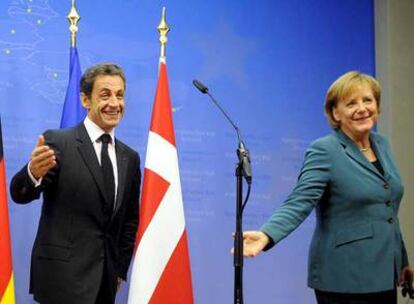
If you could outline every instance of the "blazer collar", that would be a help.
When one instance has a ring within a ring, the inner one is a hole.
[[[376,134],[370,133],[370,142],[371,146],[375,153],[384,171],[384,177],[375,167],[363,154],[359,149],[357,145],[339,128],[336,129],[334,129],[334,134],[338,139],[343,147],[346,154],[357,162],[362,166],[382,179],[387,181],[389,178],[387,171],[386,164],[383,157],[383,148],[380,141]]]

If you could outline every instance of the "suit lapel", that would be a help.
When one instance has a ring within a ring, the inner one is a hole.
[[[344,148],[345,153],[351,158],[358,163],[363,167],[380,178],[384,180],[384,175],[383,177],[379,171],[375,168],[361,152],[355,143],[339,129],[336,129],[334,135],[335,133]],[[382,154],[377,152],[377,147],[374,147],[374,150],[380,160],[381,165],[383,165],[383,161],[380,159]],[[371,135],[371,144],[374,142]],[[384,165],[383,167],[385,172]]]
[[[378,136],[371,136],[371,144],[374,151],[384,171],[384,177],[387,182],[391,177],[389,173],[389,166],[388,162],[387,162],[384,154],[386,153],[386,146],[385,148],[379,139]]]
[[[101,168],[100,166],[92,143],[82,122],[77,129],[77,138],[78,144],[77,148],[82,158],[94,179],[105,201],[106,207],[113,204],[109,202],[106,194],[104,181]]]
[[[125,191],[126,179],[127,167],[128,159],[126,155],[125,151],[122,146],[117,139],[116,141],[115,139],[116,145],[115,144],[117,162],[118,172],[118,189],[117,193],[115,209],[113,213],[113,216],[118,211],[123,200],[124,193]]]

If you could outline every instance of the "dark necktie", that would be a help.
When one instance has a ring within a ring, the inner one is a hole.
[[[101,166],[103,174],[108,200],[110,204],[110,210],[112,210],[114,206],[115,200],[115,184],[113,168],[112,163],[109,157],[108,150],[108,145],[112,140],[110,134],[104,133],[100,138],[102,143],[101,156]]]

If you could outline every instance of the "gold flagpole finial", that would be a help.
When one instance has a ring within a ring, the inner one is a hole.
[[[166,21],[166,11],[165,7],[163,7],[162,12],[162,17],[160,22],[157,28],[160,34],[160,38],[159,38],[161,45],[161,49],[160,58],[164,60],[165,60],[166,56],[166,45],[168,40],[167,35],[170,30],[170,29]]]
[[[78,26],[77,25],[80,19],[80,15],[79,15],[75,5],[75,0],[72,0],[72,3],[70,11],[68,15],[67,16],[67,20],[68,18],[70,24],[69,29],[69,30],[71,33],[71,47],[75,47],[76,45],[76,35],[78,30]]]

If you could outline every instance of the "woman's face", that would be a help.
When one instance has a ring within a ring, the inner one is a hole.
[[[358,139],[368,135],[376,123],[379,115],[378,103],[373,94],[371,87],[367,84],[358,84],[345,96],[341,99],[333,109],[333,116],[339,123],[340,129],[353,139]]]

